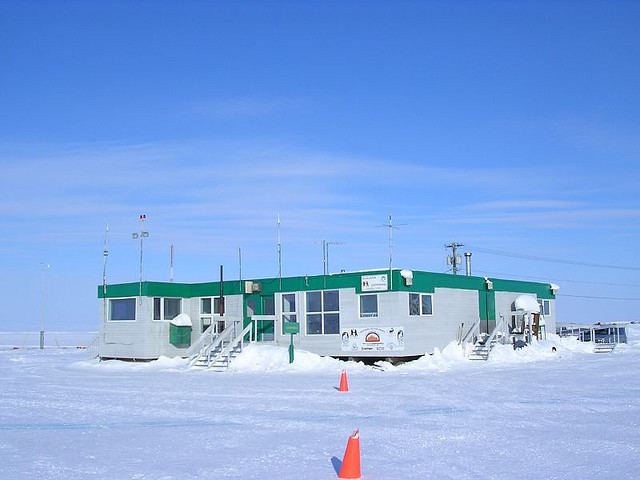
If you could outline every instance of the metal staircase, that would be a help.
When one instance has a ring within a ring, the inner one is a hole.
[[[484,334],[479,336],[468,357],[471,360],[480,360],[487,361],[491,352],[498,340],[502,336],[505,323],[502,317],[496,324],[495,328],[490,335]]]
[[[204,341],[198,353],[192,356],[190,362],[190,366],[198,368],[211,369],[217,371],[222,371],[227,369],[230,364],[243,350],[245,341],[244,340],[247,335],[251,338],[253,324],[251,323],[238,334],[236,334],[238,329],[234,322],[218,335],[208,334],[209,341]]]

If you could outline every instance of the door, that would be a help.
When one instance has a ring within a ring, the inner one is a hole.
[[[256,294],[245,295],[244,304],[244,327],[253,322],[253,329],[252,340],[258,342],[271,342],[275,341],[275,328],[274,295],[262,295]]]

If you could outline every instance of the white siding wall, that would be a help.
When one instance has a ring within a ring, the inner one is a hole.
[[[400,355],[411,356],[432,353],[435,348],[442,348],[457,337],[459,327],[462,322],[469,325],[478,319],[478,291],[441,288],[436,289],[432,299],[433,315],[417,316],[409,316],[409,292],[378,292],[378,317],[360,318],[359,307],[359,295],[352,289],[340,289],[340,327],[348,329],[353,328],[359,329],[369,327],[404,327],[405,350]],[[300,335],[294,335],[294,346],[324,355],[341,356],[348,356],[349,352],[342,352],[340,335],[308,335],[306,329],[305,292],[290,292],[296,294],[296,305],[300,331]],[[279,344],[285,345],[290,342],[290,335],[282,335],[282,307],[281,294],[276,294],[276,339]],[[358,356],[380,356],[380,353],[368,353],[358,352]],[[398,355],[398,352],[387,352],[383,355]]]
[[[175,347],[169,343],[169,335],[170,321],[153,321],[153,297],[142,297],[142,301],[136,298],[136,322],[120,321],[112,322],[103,320],[103,325],[99,341],[99,356],[106,357],[137,359],[153,359],[163,356],[173,357],[183,355],[187,349]],[[198,339],[201,331],[200,312],[200,297],[182,299],[182,312],[190,316],[193,324],[192,331],[192,343]],[[243,311],[242,295],[225,296],[226,306],[224,318],[226,322],[242,321]],[[103,307],[100,303],[100,316],[103,316]],[[213,322],[221,318],[214,315]]]

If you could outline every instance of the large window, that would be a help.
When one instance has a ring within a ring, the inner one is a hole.
[[[429,315],[433,314],[432,298],[432,294],[423,294],[409,293],[409,315],[414,316]]]
[[[136,321],[136,298],[128,298],[126,299],[109,299],[109,321]]]
[[[155,297],[153,300],[153,320],[171,320],[181,313],[182,298],[163,298]]]
[[[297,319],[296,298],[295,294],[291,293],[292,294],[282,294],[282,315],[283,335],[284,333],[284,326],[285,322],[292,322],[297,323]]]
[[[306,308],[307,334],[339,334],[339,294],[338,290],[329,290],[321,292],[307,292],[306,297]]]
[[[550,315],[550,301],[548,300],[538,300],[538,302],[540,306],[540,312],[541,314],[546,316]]]
[[[369,294],[367,295],[360,295],[360,317],[365,318],[378,317],[378,296],[375,294]]]

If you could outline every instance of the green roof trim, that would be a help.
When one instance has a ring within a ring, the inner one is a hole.
[[[361,293],[361,279],[363,275],[389,274],[389,269],[369,271],[337,273],[326,276],[322,275],[255,279],[246,279],[260,285],[260,295],[266,295],[281,292],[310,291],[314,290],[354,288],[357,293]],[[187,298],[219,295],[221,282],[192,283],[158,282],[147,281],[108,285],[104,294],[102,285],[98,286],[98,298],[135,297],[142,289],[142,296],[151,297],[176,297]],[[406,291],[428,293],[433,293],[436,288],[451,288],[487,292],[485,277],[457,275],[419,271],[413,271],[413,285],[406,286],[399,269],[394,269],[392,273],[392,291]],[[540,299],[556,299],[549,283],[543,283],[489,278],[493,284],[493,292],[498,291],[518,292],[534,294]],[[225,280],[224,285],[224,295],[236,295],[244,293],[244,280]],[[480,302],[487,301],[491,304],[491,298]],[[496,298],[491,294],[494,304]]]

